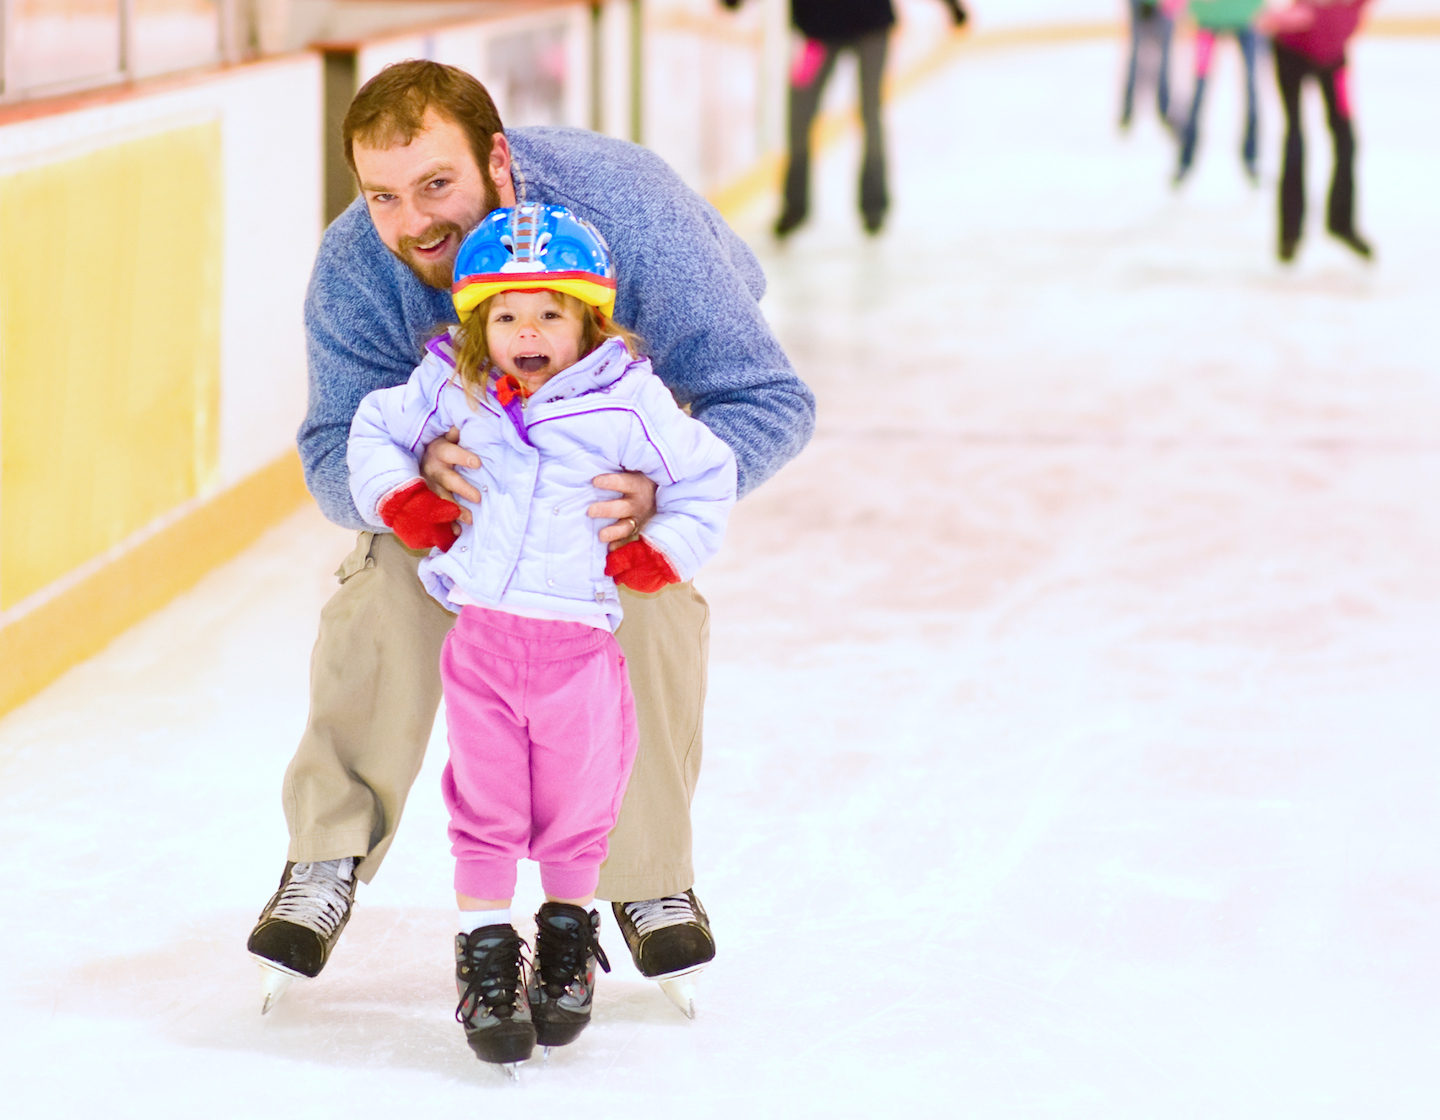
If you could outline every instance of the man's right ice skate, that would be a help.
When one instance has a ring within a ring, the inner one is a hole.
[[[246,946],[260,967],[262,994],[262,1014],[268,1013],[296,978],[314,978],[323,968],[350,915],[356,886],[353,856],[340,859],[309,863],[287,863],[277,891],[265,906]]]
[[[692,1020],[697,1014],[697,983],[699,975],[715,956],[715,946],[705,910],[691,889],[682,894],[649,900],[612,904],[614,913],[637,968],[642,974],[658,982],[667,997]]]

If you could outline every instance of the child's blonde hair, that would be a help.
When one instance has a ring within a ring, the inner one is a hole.
[[[456,366],[456,377],[465,390],[472,407],[477,407],[479,398],[487,392],[493,361],[489,350],[487,334],[488,312],[494,300],[505,293],[499,291],[475,306],[463,324],[451,331]],[[594,307],[567,293],[551,292],[570,311],[580,310],[582,325],[580,356],[584,358],[608,338],[620,338],[633,358],[641,356],[643,343],[639,336],[623,327]]]

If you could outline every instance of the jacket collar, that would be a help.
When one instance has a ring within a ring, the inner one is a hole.
[[[548,381],[532,394],[530,401],[532,406],[568,400],[591,393],[608,391],[625,375],[634,360],[620,339],[611,337],[590,353]]]

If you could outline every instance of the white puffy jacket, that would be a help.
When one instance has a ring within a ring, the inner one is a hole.
[[[656,513],[644,526],[643,537],[665,555],[682,579],[688,581],[721,545],[725,521],[737,493],[734,453],[703,424],[684,414],[645,359],[635,359],[613,338],[544,384],[526,403],[518,424],[500,405],[492,389],[473,408],[454,374],[449,335],[430,341],[425,357],[405,385],[371,392],[362,402],[352,423],[347,452],[351,492],[366,523],[383,528],[377,507],[390,492],[419,476],[418,461],[427,443],[457,426],[461,445],[481,457],[480,469],[459,471],[483,494],[480,504],[461,501],[474,517],[447,553],[434,549],[419,567],[428,592],[454,612],[453,588],[477,603],[591,616],[602,609],[616,626],[622,614],[613,581],[603,574],[607,550],[597,533],[608,523],[586,516],[590,504],[617,496],[592,485],[598,474],[637,470],[657,483]]]

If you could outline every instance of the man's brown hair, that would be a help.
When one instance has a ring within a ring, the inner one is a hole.
[[[490,94],[476,78],[461,69],[427,60],[409,60],[387,66],[361,88],[350,105],[342,126],[342,143],[347,163],[358,178],[353,149],[357,141],[367,147],[384,148],[411,142],[423,129],[426,112],[431,109],[466,132],[477,165],[488,179],[488,164],[495,134],[504,130]]]

